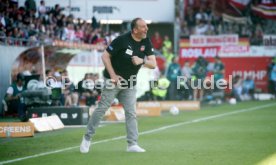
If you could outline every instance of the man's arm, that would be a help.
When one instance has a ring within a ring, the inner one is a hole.
[[[6,97],[6,101],[16,100],[19,99],[19,95],[15,96],[14,96],[11,94],[7,94]]]
[[[145,68],[146,67],[150,69],[154,69],[156,66],[156,60],[155,55],[150,55],[145,59],[139,58],[138,56],[134,56],[132,57],[132,61],[134,65],[139,65],[143,64]]]
[[[105,50],[102,56],[102,60],[109,74],[112,81],[114,81],[114,83],[117,83],[119,80],[124,79],[122,77],[116,74],[112,66],[111,61],[111,55]]]
[[[16,100],[19,99],[21,94],[19,94],[15,96],[13,96],[13,92],[14,92],[12,87],[9,87],[6,93],[6,99],[5,97],[6,101]]]
[[[155,69],[155,68],[157,64],[156,65],[156,60],[155,55],[149,55],[151,56],[147,56],[146,60],[144,62],[144,67],[150,68],[151,69]]]

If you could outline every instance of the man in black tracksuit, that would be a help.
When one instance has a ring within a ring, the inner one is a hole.
[[[122,35],[116,38],[107,48],[102,57],[103,62],[105,66],[104,75],[106,81],[101,96],[101,100],[92,115],[87,126],[87,131],[83,138],[80,148],[81,153],[87,153],[89,150],[91,137],[95,134],[95,130],[106,111],[110,106],[116,96],[124,106],[126,120],[127,140],[128,143],[127,152],[145,152],[145,150],[138,145],[138,132],[136,116],[136,76],[142,65],[153,70],[156,66],[156,61],[152,46],[147,34],[148,28],[146,22],[140,18],[135,18],[131,23],[131,32]]]

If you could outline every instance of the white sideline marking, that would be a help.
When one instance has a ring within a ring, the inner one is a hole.
[[[68,125],[64,126],[64,128],[84,128],[87,126],[85,125]],[[100,125],[97,127],[103,127],[106,125]]]
[[[175,124],[170,124],[172,125],[165,126],[155,129],[138,133],[141,135],[149,134],[164,130],[184,125],[193,124],[191,123],[196,123],[213,119],[236,114],[246,112],[257,110],[264,108],[270,107],[276,105],[276,103],[272,103],[270,104],[264,105],[251,108],[244,109],[238,110],[231,112],[224,113],[210,116],[192,120],[190,121],[182,122]],[[28,159],[39,157],[51,154],[62,152],[79,148],[79,146],[73,146],[75,147],[70,147],[58,150],[46,152],[29,156],[24,157],[10,160],[0,162],[0,165],[16,162]],[[104,140],[97,141],[92,143],[92,145],[109,142],[112,141],[120,140],[125,138],[125,136],[119,136],[117,137],[116,137]]]

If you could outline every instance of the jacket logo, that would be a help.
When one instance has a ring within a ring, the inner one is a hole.
[[[125,53],[129,55],[132,55],[133,53],[133,51],[129,49],[127,49]]]

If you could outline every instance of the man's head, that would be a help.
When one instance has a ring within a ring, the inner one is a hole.
[[[191,66],[190,65],[190,63],[187,59],[187,62],[186,60],[184,65],[187,67]]]
[[[254,78],[250,75],[248,75],[245,79],[245,80],[249,81],[247,80],[252,80]]]
[[[216,56],[215,59],[216,62],[219,63],[221,62],[221,60],[219,56]]]
[[[179,59],[178,56],[174,56],[172,59],[172,63],[178,63]]]
[[[16,77],[16,81],[17,85],[22,86],[24,83],[25,78],[23,74],[22,73],[18,73]]]
[[[148,29],[146,22],[141,18],[136,18],[132,20],[131,25],[131,31],[134,38],[134,39],[139,41],[146,38],[147,37],[147,33]]]
[[[202,67],[206,67],[208,65],[208,61],[205,60],[203,56],[199,56],[196,62],[196,64],[197,64]]]

